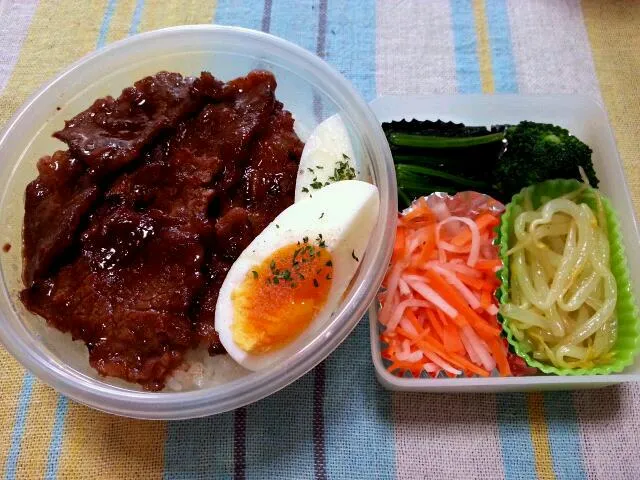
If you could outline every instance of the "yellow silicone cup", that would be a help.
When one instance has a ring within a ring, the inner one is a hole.
[[[618,293],[615,313],[618,322],[617,339],[613,348],[611,362],[591,368],[558,368],[552,365],[540,362],[529,355],[528,350],[513,334],[509,325],[509,318],[499,315],[509,343],[513,346],[516,353],[530,365],[547,374],[566,375],[585,375],[618,373],[631,364],[640,349],[640,314],[632,292],[628,267],[617,216],[609,200],[601,196],[607,223],[610,252],[611,270],[616,280]],[[580,188],[583,184],[575,180],[549,180],[526,188],[513,197],[501,219],[498,238],[500,254],[504,267],[497,273],[502,285],[496,293],[501,305],[509,302],[509,259],[506,253],[509,249],[513,233],[513,221],[522,210],[525,197],[528,193],[534,208],[538,209],[545,199],[555,198]],[[582,200],[596,211],[597,205],[594,189],[589,188],[582,194]]]

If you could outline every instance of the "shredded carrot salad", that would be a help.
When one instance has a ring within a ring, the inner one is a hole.
[[[420,198],[399,215],[392,261],[383,284],[383,290],[379,297],[382,307],[379,318],[384,328],[380,336],[385,346],[381,355],[391,363],[386,369],[402,377],[408,372],[416,378],[424,371],[433,378],[443,372],[448,376],[489,376],[496,367],[501,376],[511,375],[508,353],[497,318],[498,308],[494,293],[499,283],[495,273],[502,267],[494,241],[496,227],[504,207],[498,202],[485,195],[473,192],[463,192],[452,197],[438,194]]]

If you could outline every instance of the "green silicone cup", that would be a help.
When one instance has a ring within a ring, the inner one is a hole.
[[[612,351],[612,361],[589,369],[581,368],[572,369],[566,368],[558,368],[552,365],[543,363],[533,358],[527,353],[527,349],[513,334],[509,325],[509,319],[499,315],[501,321],[509,342],[513,347],[516,353],[530,365],[547,374],[568,375],[585,375],[618,373],[631,364],[640,350],[640,314],[632,292],[629,273],[618,218],[608,199],[601,196],[607,221],[610,249],[611,268],[617,284],[618,293],[615,313],[618,321],[617,339]],[[522,211],[525,194],[529,194],[534,208],[538,208],[545,198],[555,198],[578,189],[582,184],[575,180],[549,180],[526,188],[513,197],[501,219],[498,237],[500,253],[504,266],[497,274],[502,284],[496,294],[501,305],[509,302],[509,259],[506,254],[513,232],[513,222],[518,214]],[[593,188],[588,188],[581,197],[593,210],[597,210],[597,203]]]

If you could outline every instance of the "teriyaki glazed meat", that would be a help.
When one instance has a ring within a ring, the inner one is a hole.
[[[38,177],[27,186],[25,200],[22,303],[32,312],[44,317],[50,325],[86,343],[91,365],[101,374],[139,383],[147,390],[161,390],[169,374],[183,362],[186,351],[204,344],[212,355],[225,352],[214,327],[215,310],[219,289],[236,258],[273,219],[293,202],[300,159],[304,145],[294,132],[292,115],[275,99],[276,81],[270,72],[256,71],[224,84],[205,71],[197,78],[184,77],[177,73],[161,72],[138,81],[116,98],[100,98],[53,135],[69,147],[38,160]]]

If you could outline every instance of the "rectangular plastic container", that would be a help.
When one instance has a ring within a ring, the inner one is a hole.
[[[594,166],[600,181],[600,189],[611,201],[619,216],[636,303],[640,297],[640,227],[634,213],[634,209],[622,166],[606,113],[600,105],[588,97],[573,95],[441,95],[437,96],[396,96],[380,97],[370,104],[380,122],[406,119],[454,121],[472,125],[513,124],[525,120],[558,124],[566,128],[592,148]],[[374,303],[369,309],[372,356],[379,382],[387,389],[401,391],[432,392],[496,392],[542,390],[560,390],[596,388],[623,382],[640,381],[640,357],[622,373],[609,375],[571,376],[552,376],[468,378],[399,378],[386,371],[382,361],[377,316],[378,305]]]

